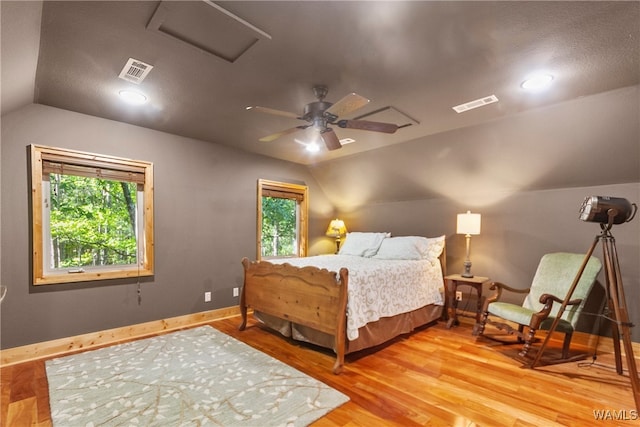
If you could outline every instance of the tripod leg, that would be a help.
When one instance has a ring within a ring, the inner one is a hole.
[[[623,375],[623,370],[621,353],[620,340],[620,335],[618,325],[618,320],[614,311],[613,313],[609,313],[609,316],[612,320],[611,331],[613,342],[615,359],[616,371],[619,375]],[[613,301],[609,298],[609,307],[614,307]]]
[[[640,411],[640,381],[635,361],[630,333],[630,324],[627,310],[619,265],[614,237],[607,237],[604,243],[606,259],[609,269],[608,276],[612,285],[611,290],[611,299],[613,303],[617,325],[615,325],[621,333],[624,347],[632,390],[637,410]],[[621,357],[619,340],[617,342],[617,349],[618,353],[615,357]]]
[[[604,271],[605,278],[608,310],[607,314],[612,323],[611,324],[611,331],[613,342],[614,352],[616,371],[619,375],[623,375],[623,371],[620,342],[620,335],[618,325],[617,310],[615,309],[617,302],[617,289],[612,289],[612,283],[614,287],[616,282],[615,269],[612,262],[611,243],[609,237],[603,237],[603,249]],[[616,302],[613,301],[615,297]]]

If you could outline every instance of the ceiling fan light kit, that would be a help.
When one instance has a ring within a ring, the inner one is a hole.
[[[329,91],[326,85],[313,86],[313,92],[317,100],[304,106],[302,115],[270,108],[257,106],[247,107],[247,110],[254,110],[259,112],[282,116],[306,121],[308,124],[294,127],[260,138],[259,141],[266,142],[274,141],[279,138],[311,127],[318,133],[328,150],[335,150],[342,147],[340,140],[334,131],[329,125],[333,125],[342,128],[388,133],[395,133],[399,127],[395,124],[361,120],[338,119],[342,116],[349,114],[368,104],[370,100],[355,93],[348,94],[335,103],[323,101]]]

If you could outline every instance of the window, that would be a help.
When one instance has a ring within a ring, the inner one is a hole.
[[[271,181],[260,179],[258,183],[258,196],[257,253],[258,259],[281,257],[301,257],[306,256],[307,248],[307,219],[308,215],[307,186]]]
[[[38,285],[145,276],[153,275],[153,167],[151,163],[56,148],[31,145],[31,155],[33,284]]]

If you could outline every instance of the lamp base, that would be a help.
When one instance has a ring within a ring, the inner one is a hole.
[[[464,271],[465,272],[461,273],[461,277],[467,278],[471,278],[475,276],[470,272],[470,271],[472,263],[468,260],[464,262]]]

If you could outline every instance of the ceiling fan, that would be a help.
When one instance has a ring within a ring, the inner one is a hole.
[[[301,125],[260,138],[259,141],[268,142],[275,140],[283,136],[309,128],[316,130],[328,149],[333,150],[341,148],[341,144],[333,129],[328,125],[332,125],[342,128],[348,128],[387,133],[394,133],[399,127],[395,124],[358,120],[339,119],[339,117],[350,113],[368,104],[370,100],[355,93],[350,93],[335,103],[323,101],[328,92],[327,86],[313,86],[313,92],[318,100],[305,105],[302,115],[270,108],[257,106],[247,107],[247,109],[306,121],[308,124]]]

